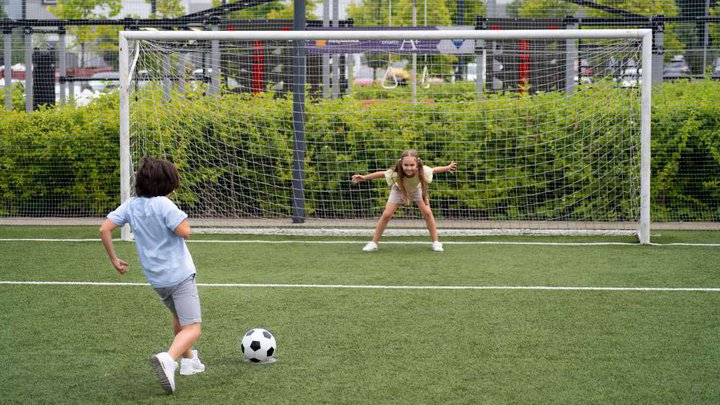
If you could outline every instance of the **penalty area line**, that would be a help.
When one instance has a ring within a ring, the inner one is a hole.
[[[603,291],[626,292],[720,292],[720,288],[686,287],[602,287],[580,286],[456,286],[388,285],[316,284],[282,284],[260,283],[198,283],[198,287],[224,287],[247,288],[294,288],[337,289],[362,289],[385,290],[526,290],[549,291]],[[95,282],[73,281],[6,281],[0,280],[0,285],[50,285],[73,286],[151,286],[147,283],[119,282]]]

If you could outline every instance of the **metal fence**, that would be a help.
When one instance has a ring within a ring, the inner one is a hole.
[[[186,2],[117,0],[106,3],[112,6],[97,7],[98,1],[72,3],[78,13],[59,12],[57,6],[63,4],[62,0],[4,0],[0,13],[0,53],[3,61],[0,76],[0,92],[5,110],[32,112],[44,105],[62,105],[72,100],[77,104],[87,103],[97,95],[118,85],[117,31],[121,30],[154,29],[237,30],[282,30],[293,28],[292,6],[269,0],[224,1],[216,8],[208,1],[190,0]],[[653,81],[688,80],[720,79],[720,0],[647,1],[635,6],[624,0],[571,1],[561,0],[437,0],[411,1],[411,6],[398,0],[326,0],[307,12],[307,28],[334,27],[365,29],[434,26],[465,26],[486,30],[500,29],[633,28],[652,28],[655,33]],[[355,78],[347,76],[377,67],[359,66],[355,69],[339,70],[341,64],[353,62],[343,54],[339,62],[331,65],[332,55],[309,56],[307,72],[309,83],[325,96],[336,96],[349,90]],[[473,61],[460,58],[457,63],[456,76],[465,78],[475,75]],[[594,66],[581,59],[575,67],[579,82]],[[703,167],[710,173],[718,172],[718,161],[710,161]],[[489,78],[484,86],[492,90],[493,64],[488,67]],[[199,65],[199,75],[206,76],[207,68]],[[489,51],[489,61],[502,58]],[[632,70],[632,66],[619,66],[620,71]],[[267,76],[271,75],[272,63],[267,63]],[[383,75],[373,70],[371,77]],[[706,102],[700,97],[695,102]]]

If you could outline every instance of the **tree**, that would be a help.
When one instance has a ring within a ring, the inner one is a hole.
[[[578,10],[583,9],[589,17],[617,17],[617,15],[601,10],[585,6],[580,6],[567,0],[514,0],[511,4],[510,9],[516,12],[519,17],[552,17],[561,18],[570,15],[574,15]],[[675,0],[647,0],[643,1],[631,0],[594,0],[597,4],[611,7],[615,9],[624,10],[635,14],[647,16],[652,16],[661,14],[667,16],[677,16],[679,11]]]
[[[294,6],[293,1],[286,2],[282,0],[273,0],[273,1],[231,13],[229,17],[235,19],[292,19],[294,16]],[[306,0],[306,19],[316,19],[317,17],[313,12],[317,3],[322,0]],[[223,4],[221,0],[213,0],[212,7],[218,7]]]
[[[464,12],[463,14],[462,25],[475,25],[475,17],[478,15],[487,15],[485,8],[484,2],[473,0],[463,0],[463,8]],[[458,0],[445,0],[445,5],[450,14],[453,25],[458,25],[460,20],[457,12]]]
[[[388,17],[389,0],[362,0],[360,4],[350,3],[347,9],[348,16],[354,20],[355,26],[389,26]]]
[[[581,8],[588,17],[616,17],[618,15],[589,7],[582,7],[565,0],[516,0],[511,4],[520,17],[551,17],[560,18],[577,13]],[[643,1],[631,0],[595,0],[596,4],[608,6],[643,16],[651,16],[662,15],[671,17],[679,15],[679,10],[674,0],[647,0]],[[678,27],[673,24],[667,24],[664,33],[664,48],[679,51],[685,50],[685,45],[679,39]],[[672,58],[671,54],[666,51],[666,58]]]
[[[117,16],[121,10],[121,0],[58,0],[57,6],[48,6],[46,9],[60,19],[86,20],[103,19]],[[68,33],[75,38],[70,48],[80,46],[80,66],[85,67],[86,46],[90,43],[103,39],[98,47],[103,51],[112,48],[117,49],[117,28],[111,27],[83,25],[84,26],[72,26],[68,27]]]
[[[146,3],[149,4],[155,3],[156,7],[156,12],[150,14],[149,18],[153,19],[158,18],[175,18],[180,17],[186,14],[185,8],[180,2],[180,0],[145,0]]]
[[[562,18],[576,13],[579,8],[580,7],[575,4],[561,0],[518,0],[513,3],[513,6],[517,11],[519,17],[530,18],[536,17],[553,18]]]
[[[272,11],[268,14],[268,18],[275,19],[292,19],[294,16],[294,5],[292,1],[287,4],[281,9]],[[306,0],[306,19],[318,19],[318,16],[313,12],[320,0]]]
[[[700,17],[705,15],[705,8],[706,0],[676,0],[677,5],[680,11],[680,16]],[[709,4],[711,13],[715,7],[720,6],[720,1],[716,0],[710,0]]]
[[[720,46],[720,23],[716,23],[714,24],[709,24],[710,37],[712,42],[715,45],[716,49],[719,44]],[[710,16],[720,16],[720,3],[712,9],[710,9]]]
[[[679,10],[674,0],[648,0],[641,2],[633,0],[605,0],[597,2],[608,5],[614,8],[625,10],[637,14],[645,16],[650,16],[663,15],[669,17],[673,17],[678,16]],[[679,31],[680,27],[675,24],[666,24],[664,34],[664,49],[679,52],[685,49],[685,44],[680,41],[680,35]],[[595,17],[604,17],[613,16],[606,12],[598,10],[588,10],[588,15]],[[665,52],[665,59],[670,60],[673,56],[673,52]]]
[[[397,0],[393,1],[385,0],[363,0],[359,5],[351,3],[348,9],[348,14],[355,22],[355,26],[402,27],[414,26],[412,17],[413,5],[413,0]],[[450,3],[456,4],[456,0],[416,0],[415,4],[416,18],[416,26],[425,26],[425,9],[427,5],[427,26],[449,26],[454,24],[453,16],[446,5]],[[451,64],[456,61],[458,57],[447,55],[434,55],[426,58],[421,63],[429,68],[431,74],[437,74],[446,73],[452,68]],[[368,65],[374,69],[383,68],[389,65],[391,58],[385,53],[368,53]],[[466,10],[466,15],[477,12],[478,7],[471,7]],[[474,16],[470,21],[465,21],[470,25],[474,24]],[[404,58],[408,55],[394,57],[394,59]],[[481,3],[479,6],[484,8]]]
[[[421,26],[425,24],[424,18],[425,12],[425,5],[427,4],[427,26],[451,26],[453,22],[451,14],[446,5],[446,0],[427,0],[427,3],[423,0],[416,0],[416,25]],[[413,6],[413,0],[398,0],[397,8],[398,12],[393,18],[393,25],[402,26],[413,26],[412,14]]]

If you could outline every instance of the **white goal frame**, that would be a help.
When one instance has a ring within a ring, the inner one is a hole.
[[[651,29],[597,29],[581,30],[574,29],[570,30],[414,30],[380,31],[120,31],[119,36],[120,110],[120,175],[121,201],[126,201],[131,194],[130,127],[130,82],[132,73],[129,44],[130,40],[151,40],[174,41],[201,40],[241,40],[246,41],[263,40],[442,40],[459,38],[481,40],[563,39],[606,39],[633,38],[641,40],[642,52],[641,94],[640,185],[640,212],[638,238],[641,244],[650,244],[650,198],[651,130],[652,47],[653,35]],[[126,225],[122,231],[122,238],[128,241],[131,237],[129,229]]]

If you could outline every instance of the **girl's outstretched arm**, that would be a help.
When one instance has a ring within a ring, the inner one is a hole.
[[[433,173],[438,173],[453,172],[457,169],[457,165],[455,161],[451,161],[447,166],[442,166],[433,168]]]
[[[352,181],[355,185],[356,184],[360,182],[365,181],[382,178],[385,176],[385,171],[377,171],[379,172],[370,173],[372,174],[362,175],[356,174],[352,176]]]

